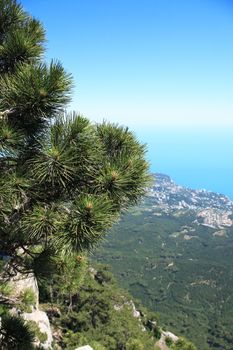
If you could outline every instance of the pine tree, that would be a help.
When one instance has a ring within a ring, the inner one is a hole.
[[[103,238],[107,231],[118,218],[120,213],[136,203],[144,193],[148,180],[148,165],[145,159],[145,146],[140,144],[128,128],[105,122],[96,125],[77,113],[66,113],[66,106],[70,102],[73,85],[72,76],[66,72],[59,61],[54,60],[50,63],[44,62],[45,40],[45,30],[39,21],[28,14],[16,0],[0,0],[0,176],[0,253],[7,261],[7,273],[13,274],[33,271],[38,278],[48,277],[49,273],[53,273],[54,264],[57,268],[65,255],[76,256],[90,250]]]
[[[0,263],[2,271],[0,277],[2,283],[8,277],[16,274],[33,272],[37,278],[47,278],[55,273],[62,272],[68,256],[70,260],[76,259],[84,252],[90,250],[105,234],[121,213],[141,197],[148,179],[148,165],[144,159],[145,147],[140,145],[132,133],[126,128],[108,123],[94,124],[84,117],[75,113],[66,114],[65,110],[70,101],[73,84],[71,75],[66,72],[59,61],[45,62],[43,56],[45,49],[45,31],[41,23],[27,13],[16,0],[0,0],[0,180],[0,255],[3,259]],[[23,343],[29,350],[33,337],[32,332],[24,321],[17,317],[10,316],[6,311],[8,300],[0,291],[0,313],[1,319],[0,336],[2,349],[14,349],[23,348]]]
[[[30,266],[36,268],[38,260],[61,252],[74,253],[91,249],[104,235],[118,217],[121,211],[136,203],[143,194],[148,178],[148,166],[144,158],[145,146],[140,144],[127,128],[105,122],[97,125],[92,123],[84,117],[73,113],[68,115],[64,112],[67,104],[70,100],[72,87],[72,76],[66,73],[60,62],[52,61],[49,65],[43,61],[45,34],[42,24],[25,12],[15,0],[0,0],[0,170],[0,251],[9,258],[9,262],[13,270],[22,270]]]

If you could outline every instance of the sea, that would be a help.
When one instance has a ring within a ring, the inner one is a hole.
[[[169,175],[177,184],[194,189],[204,189],[226,195],[233,201],[233,128],[213,127],[198,128],[198,127],[154,127],[145,127],[135,128],[135,133],[138,139],[147,145],[147,158],[150,164],[151,171],[163,173]]]

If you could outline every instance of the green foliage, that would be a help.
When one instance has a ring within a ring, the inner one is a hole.
[[[19,28],[16,28],[8,33],[4,41],[0,47],[0,58],[3,63],[4,61],[4,66],[1,66],[1,70],[4,72],[13,69],[16,60],[25,62],[29,62],[40,57],[44,50],[43,45],[45,33],[41,25],[37,20],[28,18],[23,27]]]
[[[173,344],[173,340],[169,337],[165,337],[165,342],[167,346],[171,346]]]
[[[27,324],[29,327],[29,328],[31,331],[40,342],[43,343],[47,340],[47,334],[40,331],[40,329],[38,325],[35,321],[28,321]]]
[[[30,123],[35,122],[40,118],[53,117],[70,99],[70,95],[71,79],[70,75],[66,74],[63,68],[59,62],[52,62],[48,68],[43,62],[38,65],[26,64],[18,64],[13,75],[5,75],[0,78],[1,90],[1,94],[0,105],[3,110],[11,109],[14,116],[21,116],[26,115],[26,119],[22,117],[22,125],[18,126],[27,127],[28,118]]]
[[[9,349],[16,350],[20,349],[25,350],[33,350],[34,348],[33,344],[35,337],[29,325],[25,321],[18,317],[8,316],[3,316],[2,318],[0,331],[1,341],[1,350],[7,350]]]
[[[144,348],[144,347],[141,341],[139,340],[131,339],[127,342],[126,346],[127,350],[143,350]]]
[[[87,261],[85,257],[86,256],[78,255],[73,257],[67,256],[60,263],[60,273],[55,276],[54,281],[54,285],[59,284],[60,286],[59,292],[60,296],[64,296],[69,295],[70,299],[74,293],[76,293],[83,282],[87,268]],[[70,300],[71,304],[72,307],[72,300]]]
[[[106,195],[100,195],[89,194],[87,195],[81,195],[77,197],[74,202],[71,214],[67,218],[64,228],[57,238],[58,240],[58,244],[62,244],[64,248],[68,245],[70,247],[75,251],[83,251],[91,248],[103,235],[111,225],[116,215],[113,211],[112,204]]]
[[[43,28],[39,21],[29,16],[15,0],[10,0],[6,1],[1,1],[0,6],[0,73],[7,73],[13,71],[17,63],[22,62],[28,63],[38,59],[44,51],[43,45],[45,40],[45,33]]]
[[[99,350],[106,350],[108,349],[99,343],[95,341],[91,341],[93,342],[90,342],[90,346],[94,348],[92,349]]]
[[[73,350],[75,347],[90,344],[94,349],[105,350],[119,350],[123,349],[130,350],[137,349],[139,350],[154,349],[156,340],[153,336],[153,331],[147,327],[148,319],[146,314],[147,310],[139,305],[138,306],[139,310],[142,310],[140,319],[133,316],[133,310],[132,303],[129,296],[121,290],[119,290],[111,273],[108,267],[100,265],[100,266],[88,268],[85,273],[82,273],[83,279],[81,284],[78,276],[79,284],[73,284],[73,288],[71,296],[69,288],[65,288],[63,280],[58,278],[55,285],[47,286],[50,291],[53,290],[53,306],[56,299],[58,307],[61,311],[61,317],[51,317],[51,321],[55,330],[58,329],[62,332],[62,338],[58,344],[64,349]],[[43,302],[51,302],[51,293],[44,296]],[[72,309],[70,306],[70,300],[72,300]],[[71,270],[70,275],[73,275]],[[44,304],[45,309],[47,304]]]
[[[153,334],[156,339],[160,339],[161,335],[161,331],[162,332],[160,327],[158,325],[154,325],[156,326],[153,326],[152,331],[153,329]]]
[[[43,280],[45,281],[51,279],[56,272],[57,270],[57,266],[58,262],[56,257],[54,256],[55,254],[54,250],[48,247],[49,248],[42,249],[41,247],[37,247],[34,251],[35,251],[35,256],[33,259],[29,259],[27,260],[28,268],[29,270],[33,270],[34,273],[36,278],[39,283]]]
[[[32,311],[32,307],[35,306],[36,302],[36,299],[34,291],[30,288],[27,288],[23,290],[20,296],[21,300],[20,308],[24,311],[26,312],[30,312]]]
[[[4,295],[5,296],[9,296],[11,294],[12,290],[12,288],[7,281],[1,281],[0,290],[0,294]]]
[[[117,127],[109,123],[104,123],[97,126],[97,132],[104,146],[104,148],[107,158],[108,166],[102,167],[101,176],[102,189],[108,192],[111,198],[112,198],[120,205],[125,205],[128,203],[135,204],[138,198],[144,194],[143,186],[142,188],[141,183],[148,184],[150,179],[146,170],[148,166],[144,159],[146,147],[138,142],[132,132],[129,132],[128,128]]]
[[[53,235],[56,231],[56,226],[59,225],[60,219],[59,213],[57,213],[54,209],[56,208],[52,208],[37,206],[38,207],[34,207],[33,211],[30,212],[25,215],[23,219],[21,224],[21,228],[25,231],[27,231],[31,238],[39,242],[43,239],[47,239],[49,236]]]
[[[185,339],[183,338],[178,338],[180,339],[171,346],[171,350],[197,350],[197,348],[191,343]]]

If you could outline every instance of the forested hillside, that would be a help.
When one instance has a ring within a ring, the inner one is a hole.
[[[54,349],[61,349],[74,350],[78,346],[89,344],[96,350],[159,350],[164,348],[157,345],[158,341],[161,337],[169,344],[169,349],[174,350],[196,350],[194,346],[188,341],[181,338],[175,343],[168,336],[162,335],[163,328],[159,321],[157,314],[150,311],[144,307],[139,301],[135,301],[127,292],[119,288],[108,266],[100,265],[93,267],[88,265],[86,257],[80,257],[74,266],[69,265],[63,275],[56,275],[50,283],[48,281],[40,283],[41,299],[42,306],[49,316],[53,328],[54,340]]]
[[[196,213],[191,210],[179,211],[164,213],[154,205],[153,198],[149,197],[145,201],[143,205],[132,210],[130,214],[125,214],[109,235],[106,241],[92,259],[111,264],[120,284],[125,287],[146,306],[160,314],[161,321],[172,331],[178,334],[184,334],[196,344],[199,349],[218,349],[231,350],[233,342],[232,332],[233,282],[233,270],[232,266],[233,252],[233,231],[231,226],[220,229],[201,225],[196,222]]]

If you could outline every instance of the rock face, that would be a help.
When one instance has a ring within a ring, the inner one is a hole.
[[[123,303],[119,305],[115,304],[114,307],[115,310],[118,311],[122,310],[125,305],[131,306],[132,308],[133,317],[138,318],[140,318],[140,313],[136,308],[134,303],[131,299],[130,301],[123,302]]]
[[[168,331],[163,331],[162,334],[163,337],[166,338],[170,338],[173,342],[177,342],[179,338],[174,334]]]
[[[20,297],[23,292],[24,291],[29,289],[33,291],[35,298],[35,305],[33,305],[35,309],[38,309],[39,305],[39,291],[37,281],[33,273],[32,273],[25,275],[18,273],[16,276],[12,277],[10,281],[9,280],[9,285],[12,291],[12,293],[11,293],[15,298],[19,298],[20,300]]]
[[[53,338],[52,337],[52,333],[49,320],[47,315],[45,312],[38,310],[36,310],[30,313],[23,313],[22,316],[26,321],[35,321],[38,326],[41,332],[46,334],[47,336],[47,340],[42,343],[41,344],[39,340],[35,342],[35,345],[40,345],[42,348],[47,349],[51,349],[52,342]]]
[[[168,331],[162,331],[161,336],[159,340],[156,344],[161,350],[169,350],[169,348],[166,344],[166,338],[170,338],[174,343],[178,341],[179,338],[174,334]]]
[[[40,345],[41,348],[46,349],[52,349],[52,332],[49,320],[47,314],[43,311],[39,310],[39,291],[37,281],[33,273],[27,274],[29,275],[18,274],[10,279],[9,284],[12,291],[11,294],[16,300],[20,300],[24,291],[30,289],[34,294],[34,301],[33,305],[30,305],[31,309],[31,312],[23,312],[18,308],[14,307],[11,311],[12,314],[15,314],[20,316],[27,321],[33,321],[38,325],[40,332],[46,334],[46,338],[47,338],[44,342],[40,342],[38,338],[35,342],[35,345]]]
[[[141,318],[139,317],[141,316],[139,311],[137,310],[133,301],[131,299],[130,304],[132,306],[133,312],[133,317],[137,318]]]

